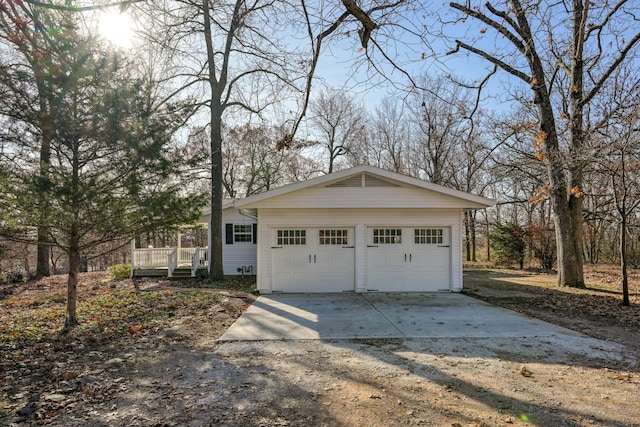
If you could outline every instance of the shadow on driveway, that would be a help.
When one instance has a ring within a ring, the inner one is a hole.
[[[340,339],[377,338],[431,338],[462,337],[491,338],[556,336],[560,335],[578,337],[580,333],[503,309],[464,295],[447,293],[377,293],[373,294],[292,294],[261,296],[254,303],[226,332],[218,341]]]

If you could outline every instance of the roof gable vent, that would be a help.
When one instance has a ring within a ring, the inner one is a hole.
[[[376,176],[368,174],[365,174],[365,187],[397,187],[401,186],[397,184],[380,178]]]
[[[356,174],[358,175],[351,176],[347,178],[333,183],[327,186],[328,187],[362,187],[362,174]]]
[[[333,183],[327,186],[328,187],[356,188],[367,187],[399,187],[400,185],[390,181],[385,180],[377,176],[365,173],[363,174],[358,174]]]

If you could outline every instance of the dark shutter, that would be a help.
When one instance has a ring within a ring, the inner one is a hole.
[[[252,224],[252,231],[253,243],[256,244],[257,242],[257,224]]]
[[[233,234],[234,229],[233,224],[229,223],[227,223],[226,225],[225,223],[226,231],[226,244],[233,244],[234,236],[234,232]]]

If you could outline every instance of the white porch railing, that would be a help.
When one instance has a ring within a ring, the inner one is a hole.
[[[167,265],[168,263],[167,271],[168,269],[167,274],[168,277],[172,277],[174,272],[178,265],[178,252],[177,248],[173,248],[169,254],[168,253],[168,258]]]
[[[204,248],[196,247],[192,259],[191,274],[194,278],[198,269],[203,268],[208,268],[208,248]]]
[[[168,268],[168,256],[175,248],[143,248],[141,249],[134,249],[132,259],[132,269],[143,269]]]
[[[191,266],[192,264],[192,258],[193,258],[195,251],[199,248],[178,248],[178,265],[181,266]]]
[[[138,269],[167,269],[167,273],[168,277],[172,277],[174,271],[179,267],[187,267],[191,268],[191,275],[195,277],[196,271],[200,268],[204,268],[208,267],[208,262],[207,257],[208,251],[208,247],[186,248],[177,248],[132,248],[132,271]]]

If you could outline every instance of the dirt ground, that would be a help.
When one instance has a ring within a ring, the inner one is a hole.
[[[640,388],[638,326],[640,322],[638,287],[633,287],[633,308],[620,309],[619,295],[609,289],[564,292],[553,287],[526,284],[542,276],[508,272],[477,271],[465,273],[467,294],[608,340],[591,342],[589,353],[567,341],[531,338],[494,340],[461,339],[310,341],[271,341],[220,343],[215,341],[247,307],[253,296],[237,292],[222,292],[222,298],[196,315],[178,318],[163,327],[127,335],[106,344],[68,344],[55,349],[42,348],[38,361],[27,365],[5,353],[0,364],[0,400],[7,402],[0,414],[0,425],[97,426],[388,426],[418,425],[433,426],[640,426]]]

